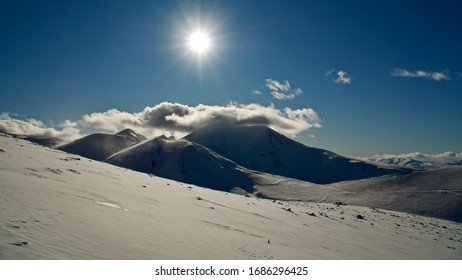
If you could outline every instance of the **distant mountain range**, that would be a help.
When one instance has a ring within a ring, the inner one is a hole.
[[[462,153],[447,152],[442,154],[431,155],[419,153],[413,153],[398,155],[384,155],[369,157],[365,157],[359,159],[375,163],[406,167],[412,168],[420,170],[429,170],[442,168],[456,166],[462,166]]]
[[[103,161],[133,170],[218,190],[229,191],[233,189],[240,189],[246,192],[253,192],[254,179],[260,172],[288,177],[318,184],[326,184],[342,181],[368,178],[391,174],[402,174],[411,172],[409,168],[380,165],[338,155],[330,151],[308,147],[284,136],[265,126],[208,126],[192,133],[181,139],[167,138],[163,136],[148,140],[143,136],[131,130],[127,129],[113,135],[107,134],[92,134],[58,147],[58,149],[93,159]]]

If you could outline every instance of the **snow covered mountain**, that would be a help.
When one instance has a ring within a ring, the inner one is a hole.
[[[326,184],[341,181],[362,179],[390,174],[403,174],[411,171],[404,168],[381,166],[342,156],[326,150],[308,147],[289,138],[265,126],[236,126],[207,126],[188,135],[183,139],[200,144],[233,161],[249,169],[293,178],[319,184]]]
[[[134,130],[126,129],[113,135],[111,134],[101,134],[103,133],[92,134],[63,145],[59,146],[58,149],[64,151],[80,155],[92,159],[101,161],[105,159],[119,151],[138,143],[139,143],[147,138],[132,131]]]
[[[416,152],[417,153],[413,153],[398,155],[378,155],[371,157],[365,157],[360,159],[371,162],[375,163],[391,165],[399,166],[408,167],[421,170],[427,170],[443,168],[448,167],[458,166],[462,166],[462,153],[457,154],[453,152],[448,152],[434,155],[424,154]]]
[[[120,132],[114,135],[102,134],[93,134],[59,147],[60,150],[76,154],[93,159],[104,161],[115,165],[150,174],[218,190],[254,193],[255,180],[259,180],[258,172],[269,173],[298,179],[314,183],[324,184],[341,181],[359,179],[406,172],[403,168],[385,168],[349,158],[343,157],[329,151],[307,147],[284,136],[264,126],[229,126],[221,127],[214,126],[201,129],[189,135],[182,140],[168,139],[164,136],[149,140],[129,129]]]
[[[0,259],[263,259],[460,259],[462,248],[462,224],[449,221],[397,212],[340,204],[281,201],[274,201],[219,192],[120,168],[115,166],[35,145],[0,133]],[[278,181],[273,178],[271,184],[287,191],[289,186],[282,178]],[[291,180],[290,185],[296,184],[298,180]],[[403,197],[402,204],[407,203]]]
[[[115,154],[106,159],[105,162],[137,171],[180,181],[218,190],[229,191],[235,188],[239,188],[251,193],[253,192],[253,182],[249,177],[247,171],[233,162],[198,144],[183,140],[168,139],[164,135],[130,147]]]

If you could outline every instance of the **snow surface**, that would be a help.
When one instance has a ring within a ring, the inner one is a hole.
[[[53,148],[57,147],[66,143],[66,141],[62,139],[55,137],[49,136],[45,136],[25,135],[21,135],[8,133],[4,132],[7,134],[15,138],[17,138],[24,139],[37,144],[48,147]],[[0,133],[5,133],[1,131],[0,129]]]
[[[151,176],[39,146],[23,140],[1,135],[0,143],[0,259],[462,259],[462,224],[438,219],[376,209],[339,204],[273,201],[221,192]]]

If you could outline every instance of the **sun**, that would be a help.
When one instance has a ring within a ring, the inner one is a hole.
[[[189,35],[188,41],[188,45],[191,50],[195,53],[199,55],[203,55],[207,53],[209,50],[211,46],[211,41],[210,37],[206,32],[200,31],[195,31]]]

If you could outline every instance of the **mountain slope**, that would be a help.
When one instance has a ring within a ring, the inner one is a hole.
[[[410,171],[403,168],[385,167],[341,156],[326,150],[308,147],[284,136],[265,126],[207,126],[188,135],[184,139],[200,144],[233,161],[247,168],[268,173],[294,178],[318,184],[326,184],[340,181],[361,179],[397,173],[405,173]]]
[[[201,186],[218,190],[229,191],[234,188],[240,188],[248,192],[253,192],[253,183],[244,170],[233,162],[225,158],[198,144],[183,140],[167,139],[164,135],[141,143],[119,152],[108,158],[105,161],[112,164],[134,170]]]
[[[77,154],[92,159],[101,161],[121,150],[138,143],[146,139],[145,137],[137,134],[131,130],[126,129],[114,135],[98,133],[89,135],[71,142],[58,147],[59,150],[65,151],[70,153]]]
[[[299,202],[275,202],[214,191],[123,169],[107,164],[69,155],[63,152],[49,149],[23,141],[0,135],[0,259],[224,259],[453,259],[460,259],[462,247],[462,224],[431,218],[353,206]],[[365,219],[357,219],[359,214]]]

